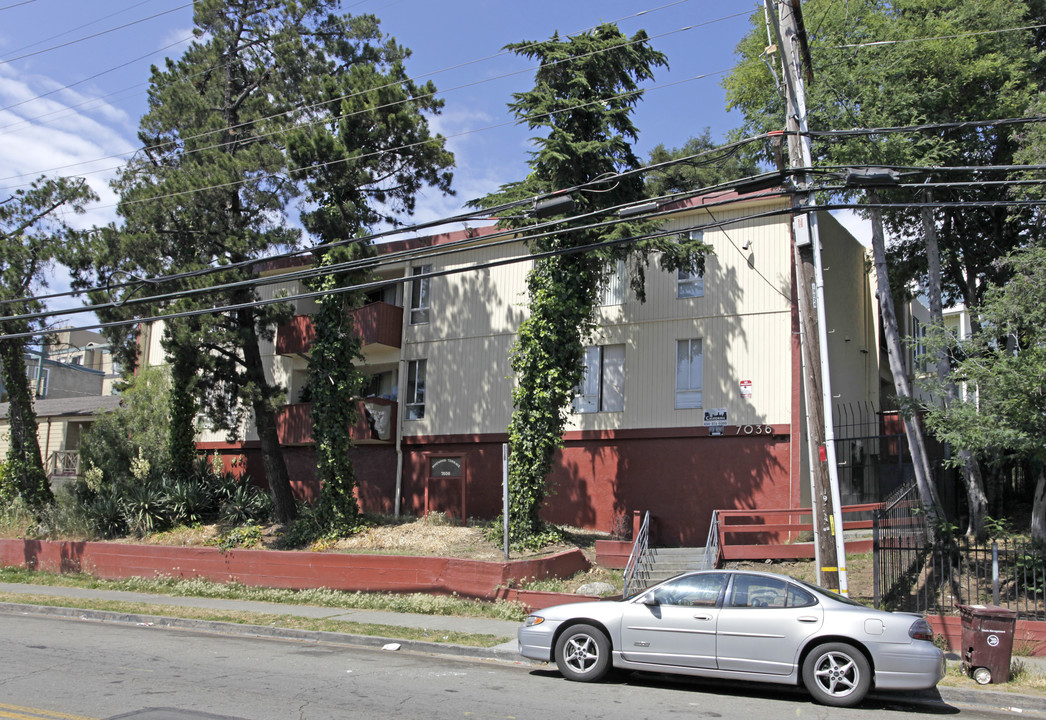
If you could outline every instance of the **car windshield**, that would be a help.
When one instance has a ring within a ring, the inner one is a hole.
[[[865,607],[865,605],[850,598],[846,597],[813,584],[802,580],[792,579],[797,583],[817,593],[828,597],[844,604],[860,607]]]

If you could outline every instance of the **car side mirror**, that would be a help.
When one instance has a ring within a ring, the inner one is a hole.
[[[642,604],[649,606],[657,606],[661,603],[657,597],[656,592],[652,592],[642,597]]]

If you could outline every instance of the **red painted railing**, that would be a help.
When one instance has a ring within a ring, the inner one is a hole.
[[[815,554],[814,542],[792,542],[803,533],[812,533],[813,529],[811,509],[754,509],[750,510],[718,510],[718,538],[721,560],[753,560],[813,558]],[[870,513],[880,506],[876,503],[842,506],[843,530],[871,530],[872,520],[845,519],[860,513]],[[871,550],[872,540],[868,539],[846,541],[847,552],[863,553]]]
[[[400,348],[403,316],[403,307],[380,302],[362,306],[353,312],[354,329],[361,336],[364,347],[378,344],[393,348]],[[307,354],[315,340],[315,330],[311,315],[297,315],[288,323],[278,326],[276,338],[276,353],[280,355]]]
[[[371,398],[358,401],[359,418],[354,426],[350,428],[350,436],[355,443],[373,443],[392,442],[394,438],[397,409],[395,402],[380,398]],[[312,403],[297,403],[284,406],[277,411],[277,431],[281,445],[308,445],[314,443],[312,407]],[[380,413],[387,413],[384,425],[376,416]],[[374,411],[368,414],[367,405]]]

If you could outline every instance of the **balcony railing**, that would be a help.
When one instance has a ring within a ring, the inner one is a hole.
[[[350,436],[353,442],[361,444],[379,444],[394,441],[397,407],[395,402],[381,398],[369,398],[358,402],[358,420],[350,429]],[[298,403],[281,407],[277,413],[277,430],[281,445],[308,445],[314,443],[313,426],[312,403]]]
[[[64,450],[62,451],[53,451],[48,459],[46,471],[49,477],[75,477],[79,475],[80,465],[80,459],[78,451],[72,450]]]
[[[355,331],[361,336],[364,348],[370,345],[381,345],[391,348],[399,348],[401,344],[401,336],[403,317],[403,307],[380,302],[364,306],[352,312]],[[276,339],[276,352],[280,355],[308,354],[315,339],[315,329],[311,316],[301,315],[295,317],[288,323],[278,327]]]

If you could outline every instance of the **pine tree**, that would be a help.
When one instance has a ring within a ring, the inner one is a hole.
[[[705,245],[698,241],[639,240],[618,245],[613,242],[640,236],[651,227],[638,221],[599,230],[572,230],[583,222],[564,220],[559,233],[530,241],[534,253],[602,245],[597,249],[538,258],[528,277],[529,315],[519,329],[511,364],[518,380],[513,393],[514,413],[509,428],[511,455],[509,469],[511,542],[525,546],[539,546],[550,537],[539,515],[548,491],[546,480],[559,447],[575,391],[582,379],[585,342],[593,327],[592,317],[599,290],[618,260],[661,251],[663,267],[703,271]],[[642,30],[630,39],[609,23],[564,40],[557,35],[544,42],[519,42],[506,48],[541,63],[532,90],[516,94],[510,107],[520,122],[547,134],[535,139],[528,178],[505,186],[478,204],[488,206],[576,187],[607,177],[608,183],[574,195],[578,214],[633,202],[645,197],[644,183],[640,175],[613,176],[642,166],[631,147],[639,134],[630,117],[642,94],[638,85],[667,63],[663,54],[651,48]],[[503,219],[502,225],[524,229],[537,221],[519,213]],[[632,288],[643,298],[643,262],[633,262]]]

